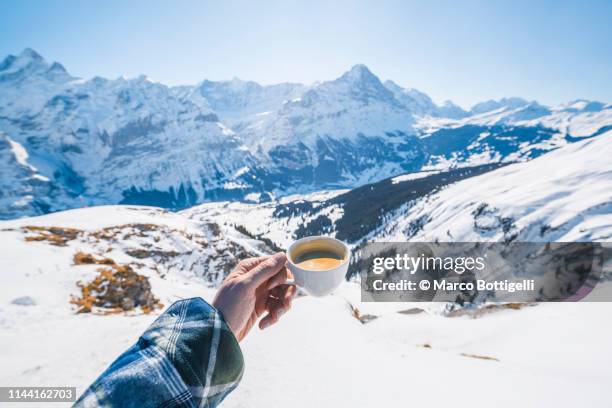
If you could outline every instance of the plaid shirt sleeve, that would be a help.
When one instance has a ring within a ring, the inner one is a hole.
[[[115,360],[85,392],[76,403],[76,407],[215,407],[237,386],[242,376],[244,365],[243,358],[237,340],[219,313],[215,309],[200,298],[177,301],[150,326],[133,346]]]

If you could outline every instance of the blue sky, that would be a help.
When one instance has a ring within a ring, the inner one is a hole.
[[[236,77],[255,80],[265,84],[288,81],[309,83],[334,78],[357,63],[364,63],[382,79],[392,79],[401,85],[421,89],[439,102],[450,99],[466,107],[482,100],[507,96],[521,96],[551,105],[580,97],[612,102],[612,1],[536,1],[314,1],[113,1],[57,1],[3,0],[0,4],[0,56],[18,53],[25,47],[32,47],[49,60],[62,62],[73,75],[87,78],[97,75],[113,78],[123,75],[130,77],[145,74],[158,81],[172,85],[194,83],[206,78],[215,80]]]

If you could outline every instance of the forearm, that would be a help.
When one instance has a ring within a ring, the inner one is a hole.
[[[177,406],[200,406],[203,399],[207,402],[201,405],[214,407],[236,387],[241,378],[244,365],[242,355],[237,341],[219,313],[211,306],[199,298],[177,301],[154,322],[140,338],[136,344],[118,358],[86,391],[77,402],[76,406],[136,406],[140,407]]]

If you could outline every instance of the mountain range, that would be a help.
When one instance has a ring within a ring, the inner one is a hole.
[[[609,160],[612,155],[612,129],[597,137],[581,140],[529,161],[517,163],[494,163],[442,171],[432,170],[404,174],[349,190],[338,190],[291,196],[269,202],[256,204],[235,202],[207,203],[185,210],[181,213],[193,221],[218,223],[225,228],[237,230],[252,238],[267,242],[269,246],[285,249],[295,240],[306,236],[329,235],[347,242],[356,252],[365,244],[373,242],[609,242],[612,237],[612,167]],[[608,272],[612,263],[608,252]]]
[[[17,56],[9,55],[0,64],[0,218],[6,219],[99,204],[146,204],[177,210],[208,201],[233,200],[263,203],[288,194],[307,193],[324,189],[353,188],[407,172],[448,171],[459,168],[530,160],[546,152],[589,137],[597,137],[612,128],[612,104],[580,100],[553,107],[515,97],[479,103],[467,111],[449,101],[437,106],[425,93],[377,78],[365,65],[356,65],[337,79],[309,85],[290,83],[264,86],[248,80],[204,81],[192,86],[169,87],[142,76],[134,79],[75,78],[60,63],[49,63],[35,51],[27,49]]]

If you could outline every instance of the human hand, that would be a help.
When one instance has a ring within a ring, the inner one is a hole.
[[[284,253],[276,253],[275,255],[246,259],[240,262],[234,270],[224,280],[216,294],[213,305],[221,314],[238,340],[241,341],[248,333],[262,315],[267,311],[266,316],[258,323],[261,330],[277,322],[281,315],[290,309],[292,298],[296,291],[296,287],[292,285],[285,285],[289,272],[286,267],[286,257]]]

